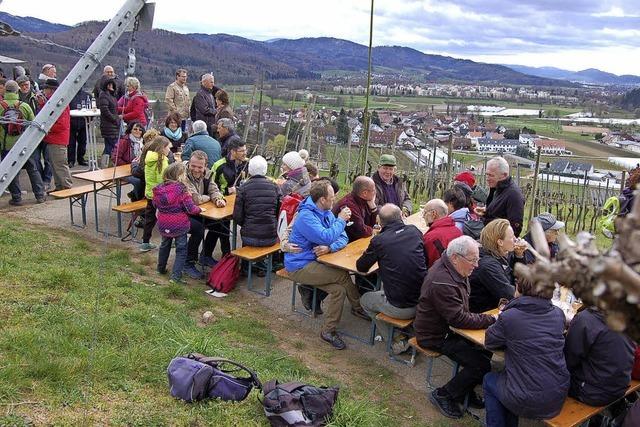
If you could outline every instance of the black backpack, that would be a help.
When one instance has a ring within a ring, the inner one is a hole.
[[[324,426],[332,414],[339,390],[338,387],[317,387],[297,382],[279,384],[276,379],[264,384],[263,390],[264,396],[263,405],[265,413],[272,427],[299,427],[306,426],[317,427]]]

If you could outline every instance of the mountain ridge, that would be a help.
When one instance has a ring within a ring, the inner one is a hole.
[[[517,71],[527,74],[547,78],[559,79],[581,83],[592,84],[615,85],[629,86],[640,85],[640,76],[632,75],[618,75],[593,68],[577,71],[566,70],[554,67],[537,67],[509,64],[504,64],[505,66]]]

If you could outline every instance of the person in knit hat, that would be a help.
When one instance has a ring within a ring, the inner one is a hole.
[[[287,153],[283,156],[281,169],[283,173],[277,183],[283,196],[293,193],[297,193],[303,196],[308,196],[311,183],[308,172],[305,166],[305,161],[298,152],[293,151]]]
[[[472,189],[475,187],[476,182],[475,177],[473,173],[469,171],[465,171],[458,174],[454,177],[454,182],[462,182],[466,184]]]

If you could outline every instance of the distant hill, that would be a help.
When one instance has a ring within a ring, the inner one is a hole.
[[[286,79],[311,80],[321,78],[320,72],[328,70],[367,71],[368,46],[344,40],[325,37],[295,39],[274,39],[264,42],[226,34],[182,34],[160,29],[143,31],[136,35],[137,73],[144,85],[163,86],[172,81],[176,67],[187,67],[191,73],[190,81],[205,72],[214,72],[218,81],[226,83],[253,83],[263,72],[267,80]],[[380,46],[373,49],[373,65],[399,73],[407,72],[429,81],[548,86],[575,86],[569,82],[524,74],[501,65],[485,64],[438,55],[428,55],[411,48],[398,46]],[[4,14],[4,20],[22,31],[33,34],[38,38],[48,38],[59,44],[85,50],[104,27],[104,22],[87,22],[70,27],[31,18],[22,18]],[[28,62],[34,74],[44,63],[55,63],[61,75],[65,75],[77,61],[77,55],[65,49],[36,44],[20,38],[6,37],[0,47],[0,54],[19,58]],[[114,65],[121,74],[127,55],[128,37],[122,37],[102,63]]]
[[[32,17],[23,17],[15,16],[5,12],[0,12],[0,21],[7,23],[15,30],[21,32],[53,33],[67,30],[72,27],[66,25],[53,23]]]
[[[560,79],[575,82],[591,84],[610,85],[640,85],[640,76],[630,75],[618,75],[591,68],[577,72],[551,67],[533,67],[518,65],[505,65],[516,71],[527,74],[547,78]]]

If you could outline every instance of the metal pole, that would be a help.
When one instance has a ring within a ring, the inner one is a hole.
[[[541,152],[541,148],[540,145],[537,149],[536,157],[535,170],[533,179],[532,190],[532,198],[529,210],[529,223],[534,216],[534,208],[536,197],[537,182],[538,178],[540,162]]]
[[[249,111],[247,117],[247,119],[245,127],[243,134],[243,140],[246,144],[248,137],[254,106],[257,87],[255,84],[254,87],[252,95],[252,99]]]
[[[369,111],[368,113],[372,68],[372,43],[373,27],[374,5],[374,0],[371,0],[370,19],[369,48],[368,46],[368,68],[367,83],[365,97],[365,105],[363,115],[363,122],[364,126],[363,137],[363,141],[365,145],[360,147],[358,163],[358,169],[359,173],[364,173],[367,164],[369,131],[368,119]]]
[[[432,164],[431,175],[431,187],[429,191],[429,197],[430,199],[434,197],[436,192],[435,173],[436,164],[437,144],[437,139],[433,138]]]
[[[0,164],[0,197],[9,185],[18,174],[44,137],[58,119],[75,94],[79,91],[97,67],[121,36],[130,26],[145,5],[145,0],[128,0],[116,14],[114,18],[109,21],[84,54],[61,83],[59,87],[52,95],[30,125],[26,129]]]
[[[451,133],[449,134],[448,149],[448,153],[447,172],[446,181],[447,185],[450,183],[452,175],[453,159],[453,134]]]

